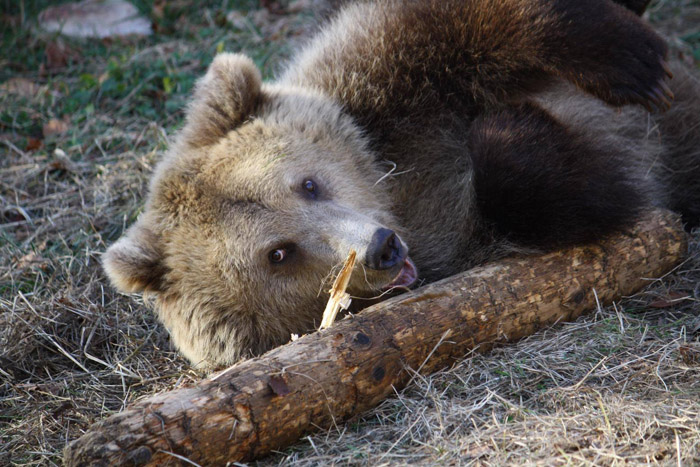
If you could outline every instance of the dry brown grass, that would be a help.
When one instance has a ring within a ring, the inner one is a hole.
[[[202,377],[170,348],[168,336],[139,297],[120,295],[110,289],[98,265],[100,253],[134,220],[140,208],[150,173],[182,113],[150,121],[119,109],[137,104],[138,94],[108,106],[96,105],[92,117],[72,123],[70,132],[47,137],[42,148],[31,150],[27,137],[20,129],[21,111],[43,124],[52,118],[59,80],[68,87],[80,85],[71,66],[47,78],[32,70],[17,74],[43,86],[38,95],[26,99],[0,94],[0,106],[11,107],[12,122],[0,127],[0,464],[58,464],[64,443],[79,436],[91,423],[117,411],[134,400],[163,390],[193,384]],[[647,291],[571,323],[556,327],[484,355],[470,355],[453,368],[428,377],[417,376],[413,384],[372,411],[333,430],[305,438],[289,450],[266,459],[260,464],[404,464],[409,463],[470,464],[604,465],[628,463],[700,465],[700,232],[695,232],[689,260],[671,274],[651,283]],[[670,0],[656,3],[651,19],[661,26],[678,50],[691,54],[693,45],[680,39],[700,30],[700,1]],[[138,44],[132,59],[147,64],[165,50],[185,52],[213,45],[212,39],[178,39],[164,45]],[[87,64],[96,76],[104,71],[106,60],[92,59]],[[204,65],[191,61],[192,73],[200,73]],[[62,148],[68,159],[54,152]]]

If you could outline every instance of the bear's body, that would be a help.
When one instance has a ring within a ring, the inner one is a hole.
[[[389,288],[411,286],[416,278],[430,282],[514,251],[540,250],[593,239],[630,223],[643,208],[656,204],[678,210],[690,224],[700,221],[700,85],[682,68],[674,68],[675,105],[665,114],[652,115],[633,103],[666,110],[672,95],[664,81],[669,74],[664,43],[631,11],[642,12],[647,1],[571,0],[393,0],[348,5],[300,54],[276,83],[261,84],[259,72],[245,56],[225,54],[217,57],[198,87],[179,139],[157,169],[144,215],[106,254],[105,267],[112,281],[122,290],[156,292],[158,313],[179,349],[195,364],[208,367],[230,363],[288,341],[291,333],[307,333],[319,323],[330,273],[355,248],[360,259],[348,290],[353,296],[374,298]]]

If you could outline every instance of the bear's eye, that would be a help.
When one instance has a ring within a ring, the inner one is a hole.
[[[313,180],[309,179],[307,179],[302,183],[302,187],[305,191],[312,199],[316,199],[318,195],[318,189],[317,185]]]
[[[279,248],[281,249],[277,249],[270,252],[269,257],[270,261],[274,263],[279,263],[283,262],[286,258],[288,253],[286,249],[285,249]]]
[[[271,263],[278,264],[282,263],[287,260],[292,253],[293,253],[295,248],[293,244],[289,244],[274,249],[269,252],[268,257]]]

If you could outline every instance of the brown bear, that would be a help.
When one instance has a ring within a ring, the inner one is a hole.
[[[155,171],[144,214],[104,256],[106,273],[120,291],[155,293],[158,314],[179,350],[194,364],[205,367],[228,364],[289,341],[291,333],[307,333],[319,324],[331,275],[352,248],[359,258],[349,289],[359,307],[391,291],[442,278],[514,251],[539,251],[591,240],[628,224],[646,207],[659,204],[681,212],[690,226],[700,221],[700,84],[685,69],[667,66],[665,42],[634,13],[642,13],[647,1],[571,0],[387,0],[351,3],[343,8],[292,61],[277,81],[263,84],[254,63],[243,55],[219,54],[197,86],[182,133]],[[674,74],[672,89],[664,82]]]

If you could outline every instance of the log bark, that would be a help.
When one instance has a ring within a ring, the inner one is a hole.
[[[289,445],[307,433],[339,423],[376,405],[411,379],[409,368],[426,374],[447,367],[476,347],[481,350],[526,336],[545,326],[575,318],[596,306],[596,299],[605,304],[635,292],[676,266],[687,252],[687,238],[676,215],[660,210],[651,212],[631,230],[596,243],[534,257],[511,258],[462,273],[375,305],[320,332],[313,333],[252,360],[244,361],[195,386],[160,394],[133,404],[124,411],[99,422],[65,449],[65,462],[68,466],[180,463],[174,453],[202,465],[222,465],[227,462],[252,460]]]

